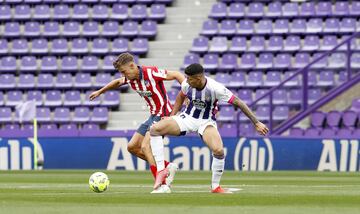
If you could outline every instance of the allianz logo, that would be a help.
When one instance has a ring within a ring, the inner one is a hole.
[[[271,142],[268,138],[260,139],[252,139],[248,140],[245,138],[240,138],[240,139],[235,149],[234,162],[234,170],[251,171],[271,171],[273,167],[273,163],[274,157],[273,150]]]

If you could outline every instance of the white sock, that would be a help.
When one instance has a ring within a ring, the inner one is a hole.
[[[152,152],[153,155],[156,163],[157,169],[158,172],[164,169],[165,168],[164,159],[164,146],[162,138],[162,136],[150,136],[150,141]]]
[[[225,162],[225,158],[223,156],[220,160],[218,157],[213,156],[212,167],[212,189],[213,189],[217,188],[220,184],[221,177],[223,173],[224,169]]]

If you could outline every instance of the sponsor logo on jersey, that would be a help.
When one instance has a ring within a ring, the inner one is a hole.
[[[136,92],[142,97],[152,97],[152,93],[149,91],[145,91],[137,90]]]
[[[192,104],[196,107],[194,108],[201,110],[206,108],[207,104],[204,102],[200,100],[196,99],[197,100],[192,100]]]

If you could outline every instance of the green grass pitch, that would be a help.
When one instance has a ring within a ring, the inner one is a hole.
[[[211,172],[178,172],[174,182],[171,194],[151,195],[150,191],[152,190],[153,180],[149,172],[109,171],[104,171],[109,177],[111,182],[108,190],[103,193],[93,193],[88,186],[88,178],[93,171],[76,170],[68,171],[4,171],[0,172],[0,214],[24,213],[28,214],[33,213],[73,213],[82,214],[99,213],[103,214],[114,213],[120,214],[125,213],[155,213],[159,214],[164,213],[170,214],[179,213],[218,213],[222,214],[229,213],[317,213],[360,213],[360,173],[301,172],[225,172],[222,181],[223,187],[241,189],[233,194],[222,195],[209,193],[209,188],[211,176]]]

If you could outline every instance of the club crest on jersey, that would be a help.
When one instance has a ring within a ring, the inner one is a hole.
[[[200,100],[196,99],[197,100],[192,100],[193,107],[194,106],[196,107],[194,108],[201,110],[206,108],[207,104],[204,102]]]
[[[150,91],[146,91],[136,90],[137,93],[142,97],[152,97],[152,93]]]

